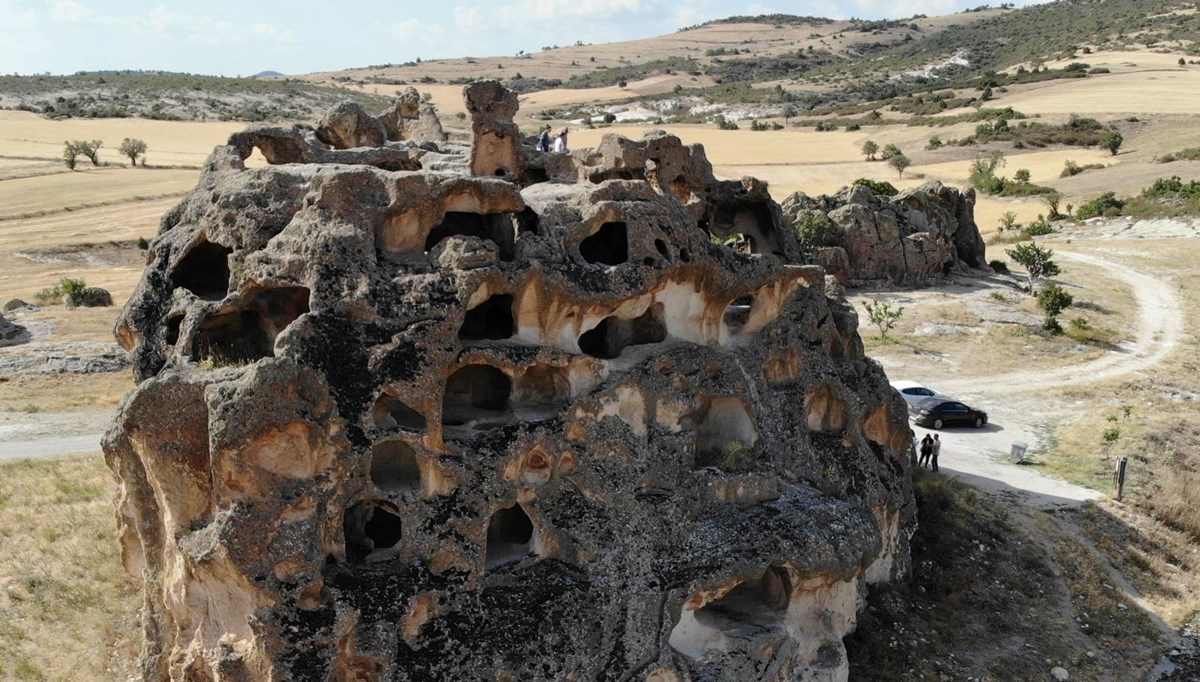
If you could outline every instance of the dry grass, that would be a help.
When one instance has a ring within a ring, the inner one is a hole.
[[[99,455],[83,458],[38,462],[22,461],[0,465],[0,563],[0,680],[86,680],[125,679],[132,673],[129,664],[140,645],[140,632],[136,620],[138,597],[122,569],[118,554],[111,479]]]
[[[126,372],[111,372],[83,376],[59,374],[53,374],[0,377],[0,412],[67,412],[102,409],[114,409],[120,401],[135,385],[130,374]]]
[[[87,161],[78,172],[13,179],[0,182],[0,221],[43,214],[98,206],[124,203],[141,198],[160,198],[166,196],[179,196],[194,187],[199,176],[198,170],[186,170],[103,167],[90,169]]]

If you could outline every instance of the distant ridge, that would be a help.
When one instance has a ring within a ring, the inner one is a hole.
[[[255,78],[280,77],[285,76],[285,74],[277,71],[271,70],[266,70],[261,72],[254,74],[250,77]]]

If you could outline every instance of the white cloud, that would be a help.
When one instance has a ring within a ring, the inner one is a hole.
[[[29,8],[22,9],[22,3],[5,0],[0,0],[0,32],[5,33],[11,32],[15,34],[21,31],[32,29],[36,21],[36,15],[33,9]]]
[[[51,5],[49,16],[52,21],[66,23],[78,23],[91,18],[94,14],[93,10],[71,0],[57,0]]]
[[[657,8],[658,0],[522,0],[513,7],[500,7],[478,4],[455,6],[454,11],[456,28],[465,33],[481,33],[500,28],[524,27],[535,30],[539,25],[549,29],[557,22],[564,22],[605,19],[622,15],[632,15],[648,13]]]
[[[422,21],[416,17],[393,23],[390,29],[391,35],[399,40],[430,46],[441,45],[445,39],[445,32],[443,28],[437,25]]]

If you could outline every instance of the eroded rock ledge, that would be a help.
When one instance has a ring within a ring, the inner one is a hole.
[[[536,153],[515,139],[515,97],[494,83],[467,88],[475,144],[393,138],[385,121],[340,108],[316,131],[254,128],[216,149],[197,188],[165,217],[142,281],[120,317],[118,339],[132,353],[139,382],[105,440],[106,457],[120,484],[121,543],[126,567],[145,580],[143,676],[176,680],[845,680],[847,665],[842,642],[870,585],[905,573],[915,516],[909,479],[911,440],[904,405],[863,351],[854,311],[820,267],[788,264],[798,251],[793,232],[761,183],[716,181],[701,148],[660,132],[635,141],[608,135],[598,149],[557,155]],[[256,146],[274,164],[251,170],[242,163]],[[738,233],[753,253],[740,253],[717,242]]]

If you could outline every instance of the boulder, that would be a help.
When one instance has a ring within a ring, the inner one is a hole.
[[[317,148],[304,133],[252,131],[215,150],[195,190],[164,218],[149,265],[118,321],[117,338],[131,354],[136,384],[104,441],[106,460],[119,481],[120,544],[127,569],[143,583],[141,678],[159,680],[555,680],[636,679],[749,680],[846,679],[848,664],[843,643],[870,586],[906,576],[916,515],[910,477],[913,455],[906,409],[879,365],[864,356],[855,311],[822,268],[788,262],[795,241],[763,182],[714,180],[701,150],[659,134],[562,156],[563,182],[529,174],[528,152],[506,145],[517,98],[496,84],[476,83],[465,90],[476,138],[469,149],[450,141],[421,146],[421,172],[314,160],[246,170],[241,161],[255,145],[285,143],[304,155]],[[719,245],[720,235],[742,235],[754,254]],[[627,177],[613,174],[617,158],[634,166]]]
[[[72,292],[64,297],[63,301],[67,308],[84,307],[109,307],[113,305],[113,300],[111,295],[107,290],[97,287],[86,287],[80,290]]]
[[[367,113],[361,105],[351,102],[343,102],[326,113],[316,130],[317,139],[336,149],[348,149],[362,147],[379,147],[384,145],[388,138],[384,125],[379,120]]]
[[[2,309],[5,312],[9,312],[23,308],[30,307],[30,304],[20,299],[14,298],[5,303]]]
[[[0,315],[0,347],[5,347],[17,345],[28,342],[32,337],[30,333],[21,325],[11,321]]]
[[[854,185],[833,196],[810,197],[797,192],[784,201],[782,207],[787,220],[797,227],[814,215],[826,216],[837,228],[836,243],[815,244],[811,248],[838,247],[844,251],[848,264],[845,275],[838,278],[844,285],[918,287],[941,281],[952,272],[966,272],[972,269],[988,270],[984,242],[973,219],[974,189],[963,192],[934,180],[916,188],[903,191],[894,197],[878,196],[865,186]],[[824,263],[814,252],[807,260]]]

